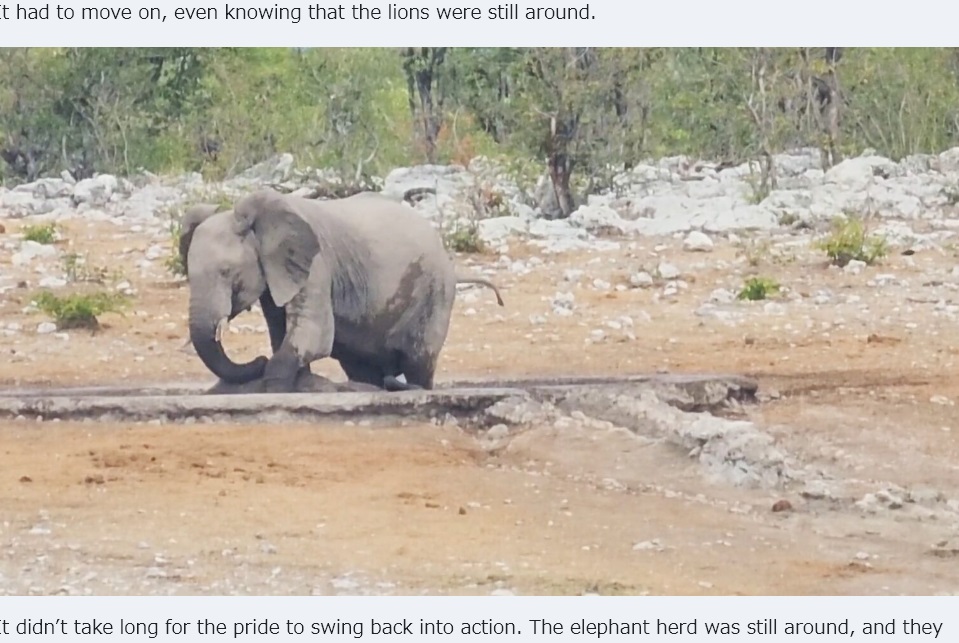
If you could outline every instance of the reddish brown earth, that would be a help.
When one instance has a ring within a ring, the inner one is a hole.
[[[957,524],[946,515],[921,518],[888,510],[866,515],[849,506],[832,512],[792,491],[745,489],[707,479],[687,454],[622,434],[540,427],[494,443],[450,425],[171,425],[46,422],[0,419],[0,593],[473,593],[828,594],[945,593],[959,588],[959,568],[936,543],[956,537]],[[758,378],[763,402],[742,411],[798,458],[875,491],[890,483],[959,498],[959,441],[953,401],[959,398],[956,357],[959,325],[934,307],[940,299],[951,305],[952,288],[921,285],[933,274],[945,281],[956,260],[945,250],[892,257],[856,276],[826,267],[820,255],[806,249],[745,262],[741,250],[721,239],[711,254],[684,253],[677,239],[644,239],[618,251],[548,255],[516,243],[512,259],[543,258],[528,274],[493,273],[507,302],[504,309],[483,289],[463,294],[457,304],[438,379],[535,375],[732,372]],[[0,380],[5,386],[123,384],[213,380],[195,355],[179,351],[184,342],[187,289],[155,268],[145,276],[135,264],[154,240],[110,225],[69,222],[65,233],[76,248],[122,271],[138,293],[126,316],[105,315],[100,332],[70,331],[65,338],[33,332],[44,315],[25,312],[38,276],[0,256],[0,269],[22,271],[29,287],[10,291],[0,301],[0,320],[24,328],[0,338]],[[694,314],[716,287],[737,288],[751,271],[773,276],[802,298],[764,312],[764,302],[721,305],[742,317],[731,322]],[[631,273],[666,259],[679,266],[688,285],[672,298],[661,298],[662,287],[603,292],[590,287],[593,278],[624,285]],[[235,321],[227,346],[236,357],[264,352],[268,344],[259,318],[250,313]],[[587,343],[590,332],[623,315],[632,317],[634,339],[608,327],[605,342]],[[575,292],[575,315],[547,315],[558,290]],[[883,272],[910,283],[879,288],[867,283]],[[588,276],[578,285],[562,282],[565,268],[582,268]],[[314,372],[342,378],[334,363],[314,365]],[[830,304],[810,302],[822,288],[834,293]],[[478,265],[495,265],[493,255],[474,259]]]

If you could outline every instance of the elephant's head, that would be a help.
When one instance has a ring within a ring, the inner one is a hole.
[[[226,322],[248,309],[268,290],[277,306],[285,306],[305,284],[312,261],[319,249],[316,234],[290,203],[278,193],[264,190],[238,201],[234,210],[219,212],[209,206],[196,206],[184,215],[180,250],[184,258],[190,289],[189,328],[191,341],[199,357],[212,372],[226,382],[243,384],[262,376],[268,359],[262,356],[246,363],[236,364],[226,355],[221,340],[221,334]]]

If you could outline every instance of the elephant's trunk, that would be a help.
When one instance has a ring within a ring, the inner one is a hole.
[[[196,298],[191,304],[189,327],[191,341],[198,355],[208,369],[223,381],[234,384],[243,384],[262,377],[268,359],[261,355],[250,362],[239,364],[231,360],[226,354],[219,335],[219,329],[226,321],[228,317],[209,314],[209,302],[200,303]],[[199,312],[197,308],[207,308],[206,312]]]

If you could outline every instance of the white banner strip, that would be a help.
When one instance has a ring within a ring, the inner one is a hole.
[[[809,0],[793,5],[762,0],[697,0],[645,2],[626,0],[528,0],[524,2],[492,2],[488,0],[366,0],[359,2],[281,0],[277,3],[252,0],[191,2],[159,0],[43,2],[0,2],[0,42],[5,46],[276,46],[288,47],[363,46],[703,46],[950,46],[957,43],[953,8],[944,1],[915,0],[905,5],[879,0]]]
[[[0,641],[83,641],[89,643],[111,641],[316,641],[458,641],[471,640],[520,641],[656,641],[681,643],[715,641],[811,642],[866,641],[881,643],[959,640],[959,597],[581,597],[284,597],[0,597]]]

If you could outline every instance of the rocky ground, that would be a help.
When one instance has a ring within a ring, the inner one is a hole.
[[[490,276],[503,288],[504,309],[487,290],[465,287],[458,300],[438,379],[723,372],[749,375],[760,382],[759,404],[733,405],[715,414],[681,412],[652,395],[582,399],[582,411],[538,406],[508,410],[484,431],[451,421],[371,420],[274,425],[259,423],[76,422],[0,417],[0,593],[182,594],[319,593],[938,594],[959,587],[959,446],[955,404],[959,397],[959,269],[951,188],[959,178],[958,152],[893,162],[865,154],[823,174],[808,151],[780,157],[782,188],[756,205],[745,168],[716,169],[672,158],[624,174],[620,193],[592,199],[567,222],[538,218],[538,204],[502,178],[484,179],[504,196],[500,211],[478,224],[489,250],[458,257],[464,269]],[[210,190],[195,178],[118,180],[104,176],[76,184],[66,176],[0,194],[0,381],[5,386],[133,385],[211,380],[196,356],[184,351],[187,287],[164,266],[170,242],[165,212]],[[105,314],[100,331],[59,330],[31,303],[43,287],[59,293],[91,288],[63,265],[70,252],[87,258],[85,274],[102,273],[106,287],[129,293],[133,303],[123,315]],[[386,176],[383,191],[399,194],[421,186],[435,189],[415,206],[428,217],[461,216],[479,172],[420,166]],[[814,242],[824,236],[829,217],[844,211],[862,213],[889,242],[889,253],[876,265],[831,266]],[[250,357],[267,349],[265,330],[255,311],[235,320],[226,341],[231,354]],[[295,189],[307,181],[282,160],[215,189],[230,194],[264,183]],[[750,275],[775,279],[783,290],[766,301],[738,301],[736,295]],[[61,240],[48,246],[22,241],[25,226],[56,220]],[[323,363],[313,371],[342,380],[336,365]]]

